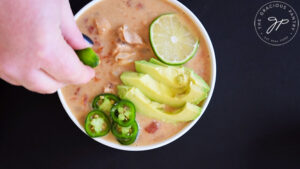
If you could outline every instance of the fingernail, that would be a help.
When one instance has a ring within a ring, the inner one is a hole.
[[[84,38],[88,44],[90,46],[94,45],[94,43],[91,38],[90,39],[87,35],[83,34],[82,34]]]

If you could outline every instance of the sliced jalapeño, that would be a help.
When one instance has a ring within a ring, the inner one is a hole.
[[[113,94],[107,93],[103,93],[105,94],[101,94],[95,97],[92,104],[93,109],[100,110],[108,114],[109,114],[111,109],[115,103],[117,103],[120,99],[116,96]]]
[[[136,139],[139,131],[138,125],[136,121],[134,121],[130,126],[126,127],[121,126],[116,123],[113,123],[112,128],[112,132],[113,134],[121,144],[126,145],[132,144]]]
[[[135,107],[133,103],[127,100],[122,100],[118,102],[111,108],[111,109],[110,113],[113,121],[120,125],[121,126],[126,127],[131,125],[135,120],[136,115],[136,111]]]
[[[110,130],[111,126],[110,121],[106,114],[101,111],[97,110],[92,110],[94,111],[89,112],[86,118],[85,123],[85,130],[87,134],[91,137],[100,137],[106,135]]]

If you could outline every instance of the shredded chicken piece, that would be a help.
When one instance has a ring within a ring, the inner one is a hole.
[[[109,21],[107,19],[103,18],[99,19],[98,18],[94,20],[95,22],[95,26],[96,24],[97,30],[99,35],[102,35],[109,31],[111,29],[111,25]]]
[[[112,54],[114,55],[118,55],[116,54],[123,52],[129,53],[133,52],[133,48],[129,45],[124,43],[116,43],[116,47],[114,49]]]
[[[130,32],[127,25],[125,25],[121,26],[118,30],[118,34],[121,40],[129,44],[135,45],[139,45],[143,44],[143,40],[142,39],[138,34],[134,32]]]
[[[104,88],[104,93],[112,93],[113,91],[113,85],[114,84],[110,83]]]
[[[123,65],[128,64],[132,62],[133,62],[133,58],[132,57],[136,54],[134,53],[129,53],[122,52],[118,53],[115,57],[115,61],[120,65]]]
[[[116,43],[116,45],[115,49],[114,49],[112,54],[113,54],[115,58],[115,60],[119,65],[123,65],[128,64],[132,62],[133,62],[133,58],[136,54],[133,47],[125,43],[121,43],[120,42]]]

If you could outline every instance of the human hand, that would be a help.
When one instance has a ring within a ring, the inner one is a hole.
[[[67,84],[76,84],[88,82],[94,75],[94,70],[89,67],[82,64],[73,49],[84,49],[87,45],[76,25],[68,0],[1,0],[0,5],[0,78],[14,85],[21,85],[32,91],[42,93],[52,93]]]

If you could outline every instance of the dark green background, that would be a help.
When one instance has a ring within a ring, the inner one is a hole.
[[[56,94],[52,95],[41,95],[29,92],[20,87],[13,87],[0,80],[0,169],[48,169],[131,169],[180,168],[193,169],[197,168],[210,169],[295,169],[300,167],[300,43],[299,32],[290,44],[279,47],[272,47],[262,42],[257,36],[254,29],[253,23],[256,12],[267,0],[238,0],[234,1],[212,0],[182,0],[181,2],[193,11],[201,21],[209,33],[215,49],[217,62],[217,81],[213,97],[205,113],[196,125],[186,134],[176,141],[164,147],[155,150],[143,152],[131,152],[119,151],[102,145],[92,140],[79,130],[66,114]],[[88,2],[88,0],[71,0],[72,7],[75,13]],[[300,15],[300,1],[287,1]]]

